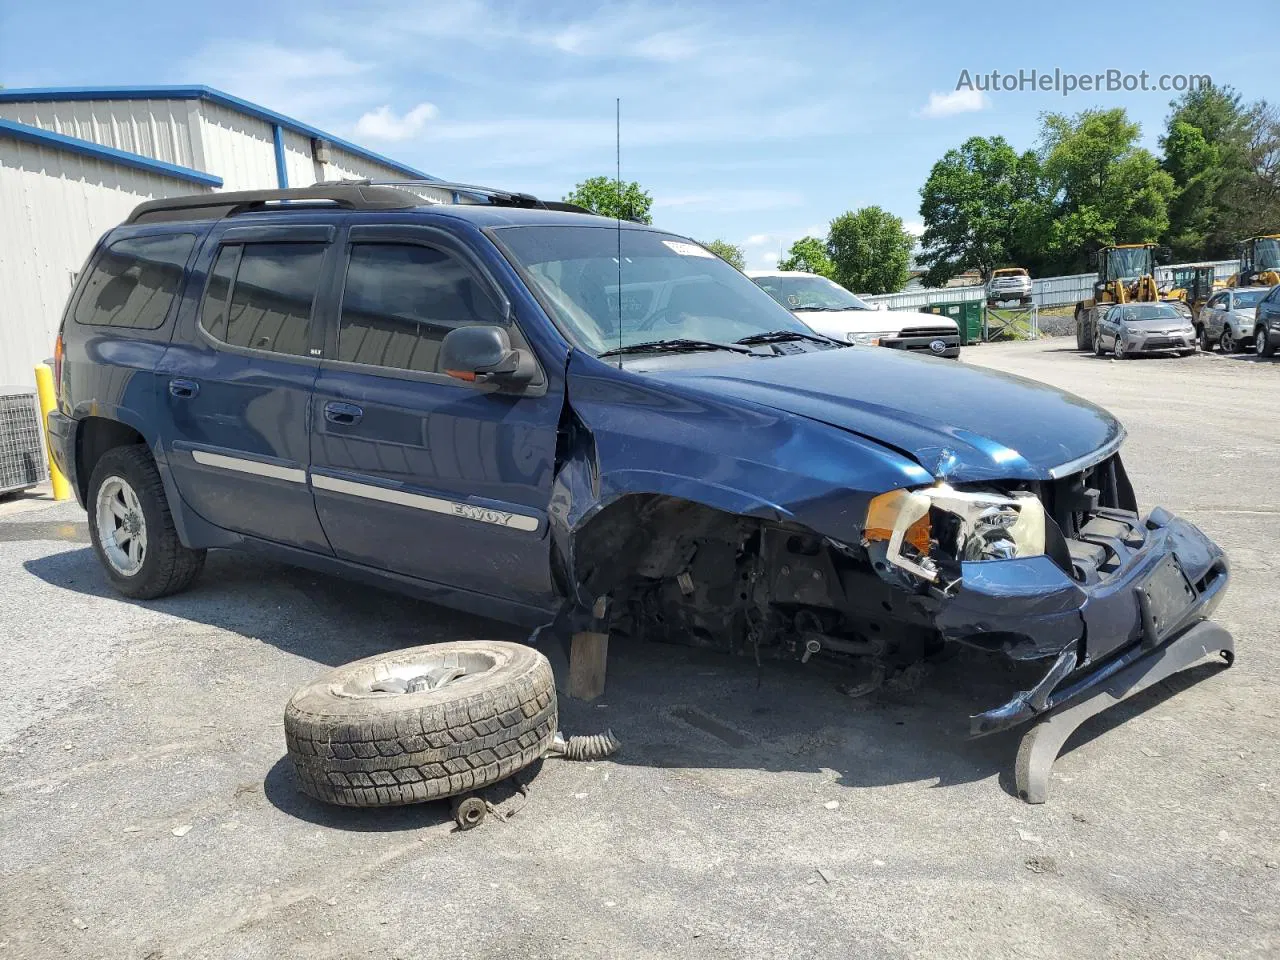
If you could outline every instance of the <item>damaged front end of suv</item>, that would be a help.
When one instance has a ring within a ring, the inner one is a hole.
[[[1206,621],[1222,598],[1230,574],[1224,552],[1195,527],[1158,507],[1143,518],[1118,453],[1124,432],[1111,417],[1074,397],[1063,416],[1088,416],[1106,428],[1093,452],[1046,467],[1007,447],[960,429],[930,445],[918,440],[924,419],[902,412],[896,447],[871,445],[868,426],[849,417],[771,416],[754,406],[730,408],[691,393],[680,406],[664,391],[667,423],[654,428],[652,412],[641,421],[683,451],[679,470],[640,469],[636,462],[659,438],[618,432],[628,418],[606,377],[584,386],[576,404],[571,375],[570,410],[551,515],[563,585],[584,610],[607,599],[611,630],[764,658],[844,662],[849,694],[868,694],[951,644],[962,644],[1031,664],[1041,679],[971,719],[972,735],[995,733],[1105,692],[1110,702],[1208,654],[1232,655],[1231,637]],[[729,419],[755,439],[729,456],[711,436]],[[652,386],[631,385],[625,405],[650,406]],[[1046,764],[1039,782],[1022,790],[1027,800],[1043,794]],[[1025,389],[1007,378],[995,386]],[[822,444],[847,443],[841,453]],[[959,377],[987,376],[970,368]]]

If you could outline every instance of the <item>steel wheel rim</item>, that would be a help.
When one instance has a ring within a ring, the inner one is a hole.
[[[113,571],[124,577],[135,576],[141,569],[147,556],[147,533],[145,517],[136,493],[128,481],[118,476],[110,476],[100,485],[95,505],[97,531],[102,552]]]
[[[405,658],[393,658],[368,664],[348,675],[342,683],[330,685],[331,693],[340,697],[357,699],[393,697],[429,692],[457,684],[465,684],[489,673],[500,665],[501,659],[488,652],[480,651],[454,651],[442,654],[423,653]]]

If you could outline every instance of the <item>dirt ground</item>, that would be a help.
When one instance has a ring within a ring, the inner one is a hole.
[[[1217,356],[1113,362],[1078,354],[1063,339],[966,348],[963,359],[1057,384],[1113,409],[1131,431],[1124,458],[1145,508],[1161,503],[1198,523],[1229,551],[1234,581],[1217,618],[1237,636],[1235,667],[1200,666],[1087,723],[1057,764],[1048,805],[1028,807],[1008,792],[1017,734],[967,741],[966,715],[1003,700],[1010,682],[1003,664],[962,656],[935,667],[914,690],[850,702],[820,666],[755,664],[666,646],[614,644],[607,695],[598,705],[562,704],[562,725],[571,733],[613,728],[626,746],[614,760],[583,765],[549,760],[529,777],[529,795],[501,801],[511,819],[457,834],[443,803],[380,812],[330,810],[299,796],[284,758],[281,712],[291,690],[328,666],[390,648],[450,638],[521,638],[513,628],[236,554],[214,554],[191,592],[155,603],[127,603],[110,593],[88,546],[82,511],[27,497],[0,508],[0,958],[543,958],[1274,957],[1280,954],[1280,687],[1277,544],[1280,540],[1280,363]]]

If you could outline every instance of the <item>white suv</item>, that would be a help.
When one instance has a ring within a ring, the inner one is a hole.
[[[959,329],[954,320],[938,314],[876,309],[834,282],[816,274],[794,271],[747,271],[747,276],[812,329],[830,338],[855,344],[887,347],[951,358],[959,357],[960,349]]]
[[[1027,271],[1022,267],[996,269],[987,284],[986,289],[987,304],[991,306],[999,302],[1016,301],[1023,305],[1030,304],[1032,299],[1032,281]]]

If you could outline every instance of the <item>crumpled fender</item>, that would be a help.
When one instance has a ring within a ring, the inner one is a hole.
[[[561,454],[548,511],[552,537],[570,569],[574,569],[574,536],[590,519],[625,495],[656,494],[681,498],[731,514],[798,523],[831,538],[854,543],[859,541],[869,499],[885,490],[928,482],[931,477],[920,465],[901,454],[852,433],[793,414],[738,399],[729,403],[687,385],[648,379],[575,351],[570,355],[567,371],[567,412],[562,424]]]

